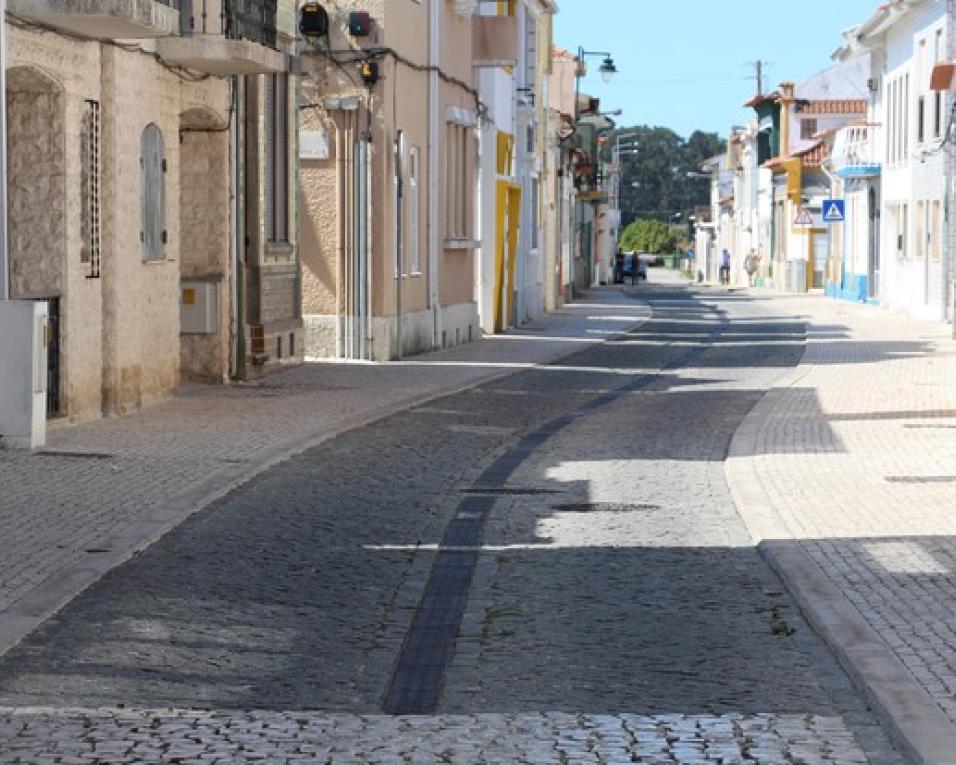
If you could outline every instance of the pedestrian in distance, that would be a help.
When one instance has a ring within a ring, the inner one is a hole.
[[[619,247],[615,255],[614,266],[614,284],[622,284],[624,280],[624,268],[625,256],[622,249]]]
[[[727,248],[723,248],[721,256],[719,278],[721,284],[729,286],[730,278],[731,256]]]
[[[744,268],[748,278],[748,286],[753,287],[755,282],[755,277],[759,262],[759,258],[754,250],[751,250],[746,257],[744,263]]]

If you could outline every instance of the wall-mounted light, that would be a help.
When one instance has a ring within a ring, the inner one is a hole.
[[[319,38],[324,37],[328,34],[329,28],[329,17],[327,12],[318,2],[309,2],[302,5],[299,12],[299,30],[305,37],[314,38]]]

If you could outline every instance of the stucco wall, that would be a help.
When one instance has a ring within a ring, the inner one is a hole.
[[[64,413],[72,419],[88,419],[106,412],[124,412],[170,393],[180,378],[179,289],[181,259],[179,229],[180,114],[195,107],[210,110],[226,122],[228,85],[220,79],[188,84],[159,66],[151,56],[93,42],[78,42],[50,32],[9,28],[9,68],[14,72],[20,67],[33,67],[61,90],[62,116],[51,123],[36,114],[49,113],[48,103],[27,94],[21,98],[25,80],[12,76],[10,87],[17,116],[11,136],[11,156],[33,157],[31,166],[44,168],[45,173],[33,173],[32,187],[11,188],[11,208],[21,225],[30,233],[30,258],[23,271],[22,286],[46,292],[56,288],[61,301],[61,366]],[[166,261],[143,264],[140,249],[140,135],[149,123],[157,123],[164,136],[168,166],[166,177]],[[81,138],[88,100],[99,102],[101,119],[100,147],[100,274],[95,274],[88,259],[89,213],[82,185],[90,179]],[[21,207],[48,212],[44,222],[22,212]],[[45,126],[43,131],[28,127],[39,119]]]

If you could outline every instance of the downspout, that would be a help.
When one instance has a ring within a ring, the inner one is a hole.
[[[429,269],[428,273],[429,305],[432,312],[433,348],[440,348],[441,341],[439,307],[438,270],[439,230],[438,214],[439,160],[439,116],[438,112],[439,92],[438,68],[440,61],[440,26],[442,1],[432,0],[429,4],[428,104],[429,116],[429,126],[428,149],[429,153],[428,204],[429,232]]]
[[[363,137],[363,150],[364,166],[362,175],[364,203],[362,212],[364,217],[363,267],[364,275],[362,287],[364,301],[363,310],[363,338],[362,359],[372,359],[372,314],[373,310],[372,287],[373,226],[372,171],[371,99],[368,106],[368,130]]]
[[[396,284],[396,359],[401,360],[403,356],[402,343],[403,339],[402,314],[402,284],[404,245],[403,239],[404,189],[403,165],[404,155],[404,138],[403,133],[400,129],[396,135],[394,146],[394,168],[396,190],[395,226],[396,268],[395,278]]]
[[[234,341],[233,375],[235,379],[244,379],[246,375],[246,354],[244,326],[243,231],[244,216],[242,212],[242,143],[240,134],[242,122],[240,118],[240,76],[233,76],[231,80],[233,107],[233,122],[232,129],[234,170],[233,175],[234,193],[234,269],[232,290],[233,294],[232,322],[235,334]]]
[[[346,197],[348,164],[345,154],[346,150],[345,129],[340,118],[335,120],[336,130],[336,162],[337,168],[336,191],[338,251],[336,274],[336,357],[344,358],[346,354],[345,339],[346,282],[345,277],[346,239],[347,225],[346,221],[347,211]]]
[[[7,235],[7,122],[6,99],[5,95],[0,101],[0,301],[7,301],[10,297],[10,278],[9,257]],[[0,0],[0,93],[6,94],[6,74],[7,48],[6,41],[6,0]]]

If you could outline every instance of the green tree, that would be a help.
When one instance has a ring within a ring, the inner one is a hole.
[[[621,142],[636,145],[635,149],[622,155],[621,199],[620,203],[624,224],[641,218],[670,222],[677,211],[687,215],[698,205],[709,204],[710,184],[704,179],[687,177],[687,172],[698,172],[702,160],[725,152],[726,144],[717,134],[695,131],[686,140],[668,128],[643,126],[623,127],[609,134],[608,139],[604,146],[605,159],[609,161],[617,135],[625,134]]]
[[[669,224],[656,220],[638,219],[627,226],[621,236],[620,245],[623,250],[658,254],[672,252],[678,240]]]

